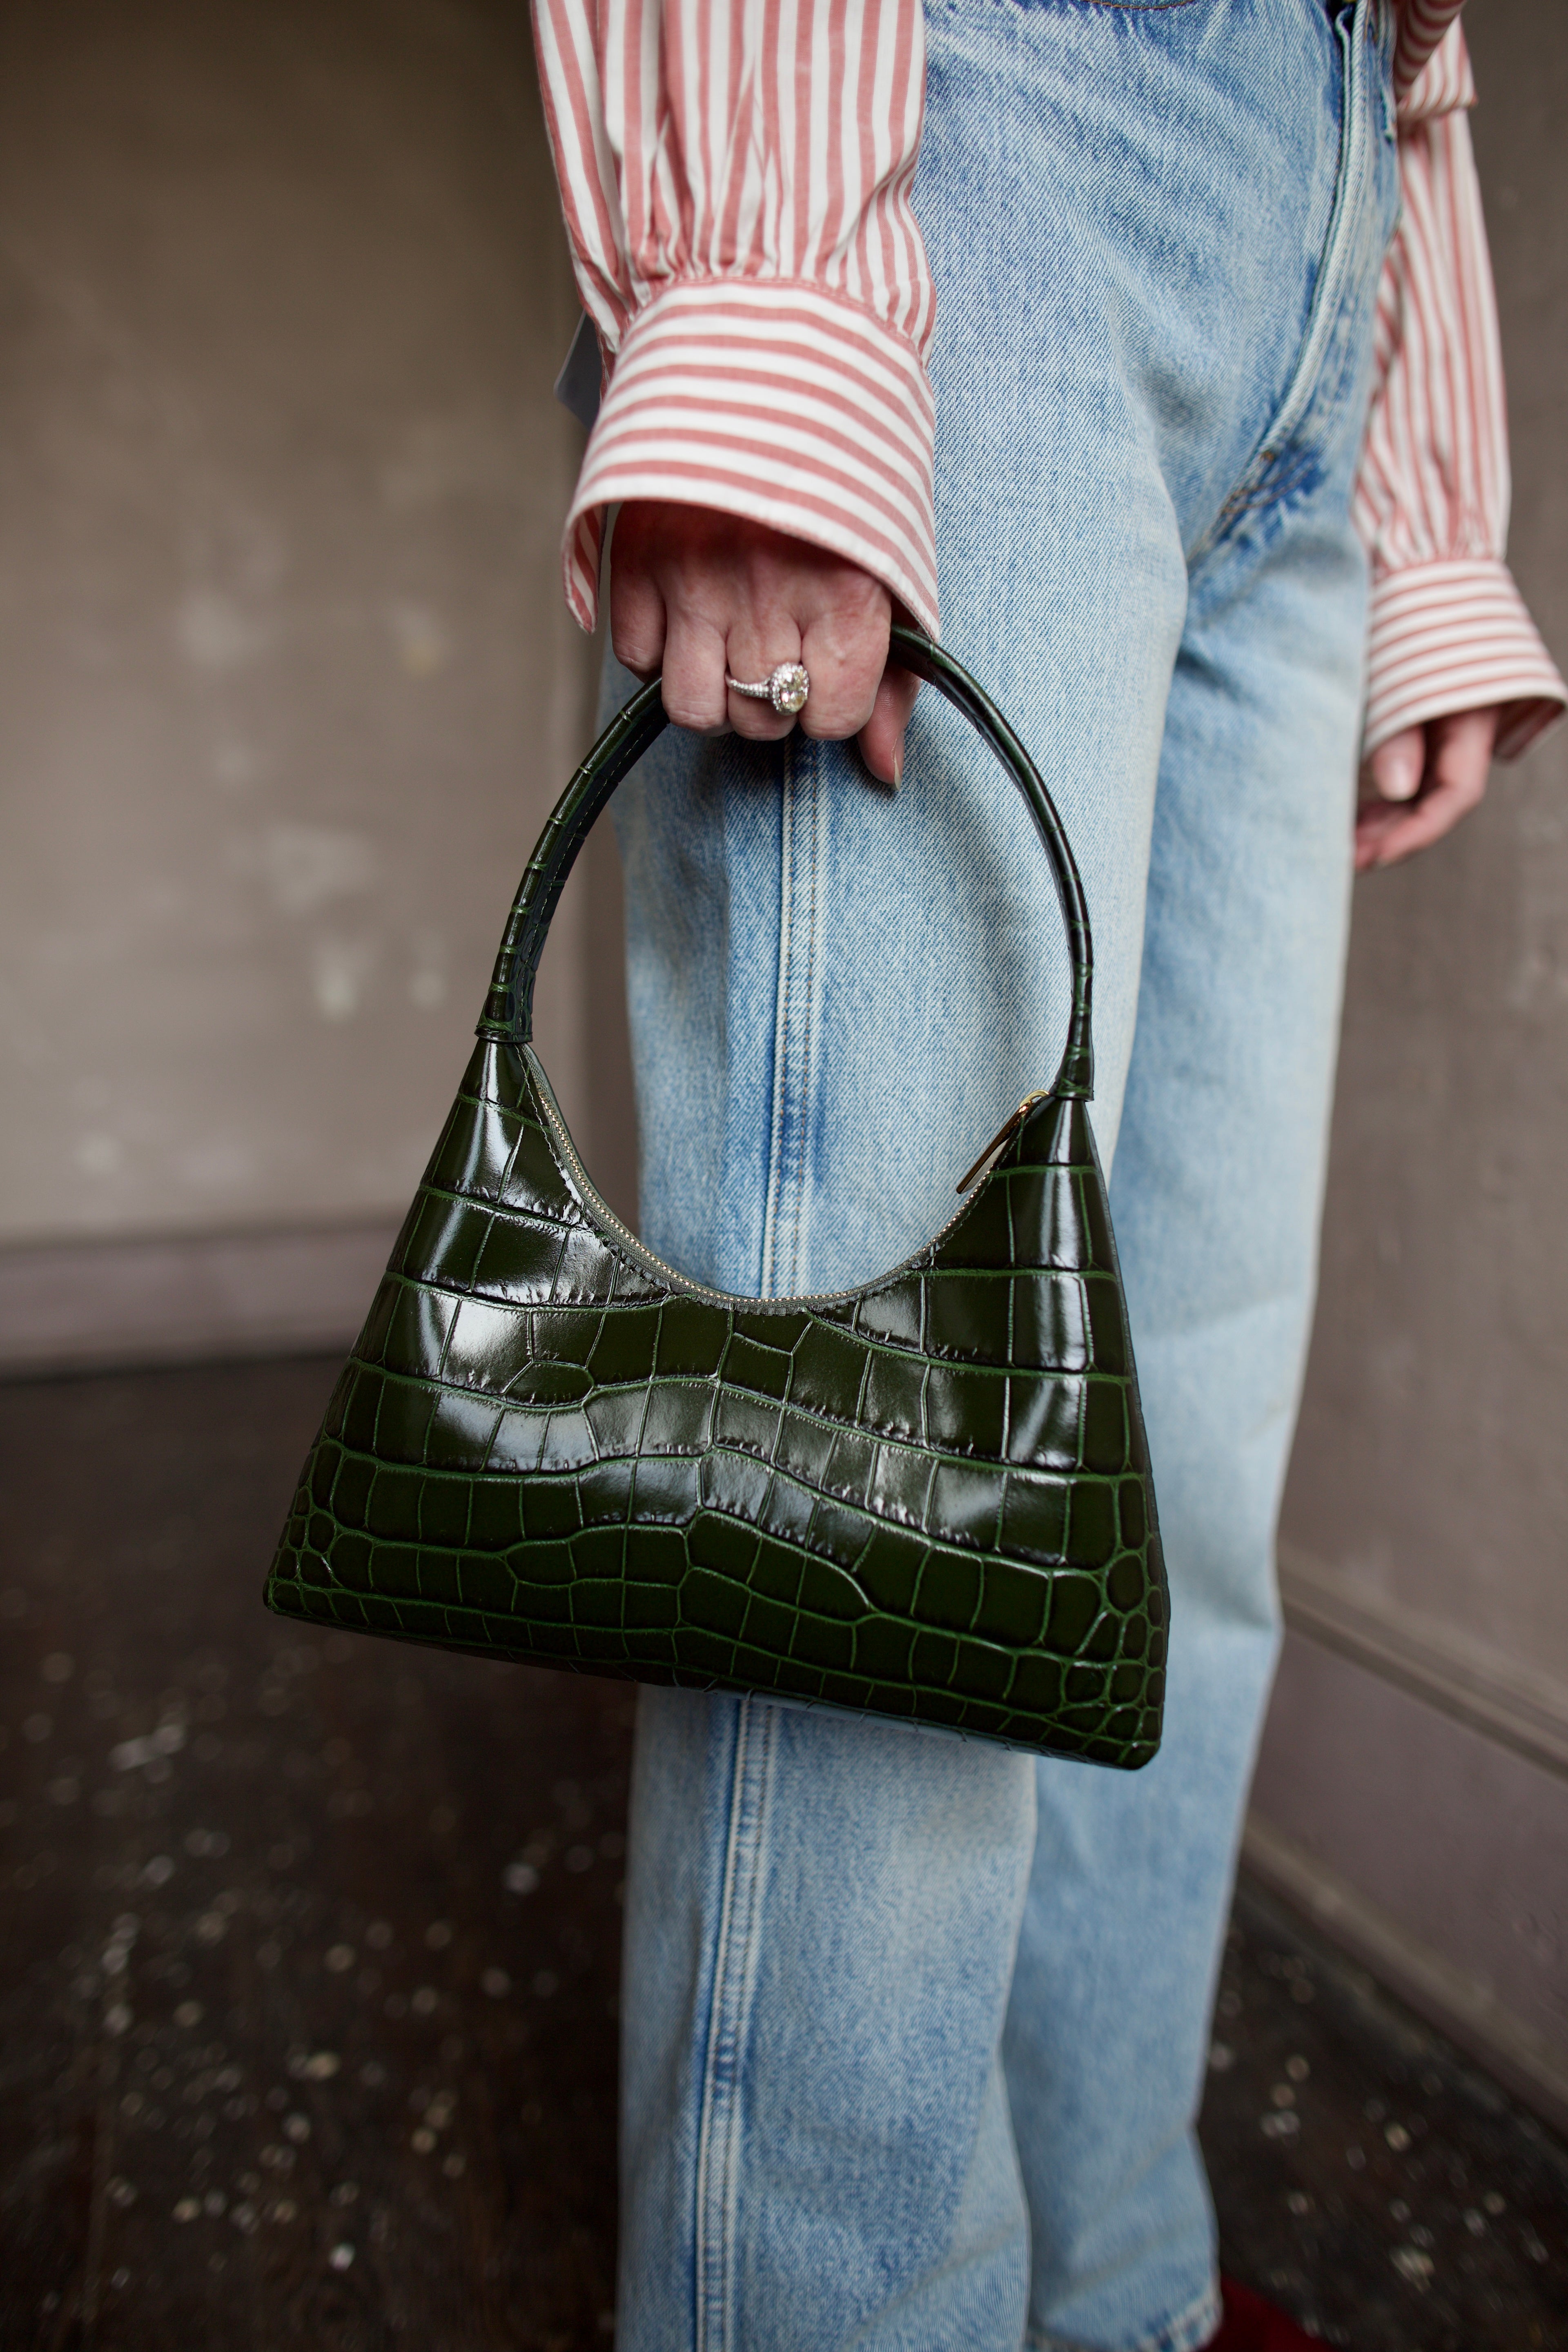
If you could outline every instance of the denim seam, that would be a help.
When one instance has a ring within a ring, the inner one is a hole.
[[[795,853],[796,745],[791,741],[785,752],[781,815],[778,969],[768,1168],[763,1209],[760,1290],[763,1297],[776,1295],[775,1241],[784,1181],[783,1154],[788,1100],[790,1021],[792,1008]]]
[[[773,1097],[763,1239],[762,1295],[793,1295],[798,1286],[809,1157],[815,989],[820,902],[820,789],[816,752],[792,742],[787,756],[782,829],[778,989],[773,1076]],[[792,1146],[792,1122],[799,1129]]]
[[[1275,502],[1294,486],[1290,469],[1278,470],[1279,461],[1311,411],[1353,279],[1353,265],[1361,250],[1363,205],[1372,178],[1373,134],[1367,86],[1368,58],[1382,27],[1384,0],[1359,0],[1349,27],[1336,34],[1345,46],[1341,139],[1334,197],[1310,317],[1287,387],[1263,434],[1261,442],[1208,529],[1188,555],[1189,573],[1222,543],[1241,514]]]
[[[736,1710],[728,1838],[719,1918],[696,2168],[694,2352],[738,2352],[734,2323],[735,2217],[742,2129],[740,2090],[741,2050],[749,2017],[757,1949],[756,1916],[761,1876],[761,1851],[773,1743],[773,1711],[764,1704],[746,1696]]]
[[[789,1285],[792,1293],[799,1287],[802,1230],[805,1196],[810,1139],[812,1065],[814,1059],[815,986],[820,899],[820,826],[821,799],[819,759],[809,753],[810,830],[808,857],[809,894],[806,908],[806,957],[802,1013],[804,1027],[798,1094],[799,1144],[793,1208]]]

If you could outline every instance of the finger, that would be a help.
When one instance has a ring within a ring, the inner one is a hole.
[[[663,662],[667,632],[667,614],[662,596],[640,563],[611,560],[611,639],[616,656],[626,669],[646,680],[658,673]]]
[[[1494,707],[1450,714],[1432,723],[1429,731],[1428,768],[1439,785],[1451,785],[1470,795],[1469,805],[1474,807],[1484,795],[1489,772],[1500,714]]]
[[[1427,758],[1426,729],[1420,725],[1404,730],[1379,745],[1363,764],[1362,782],[1385,802],[1405,803],[1415,798],[1421,785]]]
[[[726,648],[726,664],[729,675],[742,682],[763,683],[779,664],[802,660],[799,624],[788,611],[765,605],[745,611],[730,627]],[[776,740],[788,734],[795,724],[795,714],[776,712],[768,700],[739,694],[729,689],[727,706],[730,722],[737,732],[753,740]]]
[[[896,789],[900,784],[903,766],[905,731],[911,715],[920,682],[912,674],[895,667],[888,667],[879,684],[871,718],[859,737],[861,754],[873,776]]]
[[[1382,836],[1378,845],[1377,865],[1389,866],[1446,837],[1479,803],[1483,789],[1463,781],[1439,786],[1424,794],[1418,803]]]
[[[1388,813],[1391,820],[1368,838],[1371,855],[1365,862],[1381,869],[1394,865],[1431,845],[1450,831],[1473,803],[1462,801],[1451,787],[1425,793],[1413,808]]]
[[[887,664],[890,620],[890,601],[884,593],[846,610],[843,605],[812,618],[805,628],[802,656],[810,675],[811,691],[800,720],[803,731],[817,740],[840,740],[858,734],[871,721]]]
[[[679,608],[668,614],[662,667],[662,697],[667,713],[675,724],[703,734],[724,730],[729,722],[729,705],[736,698],[728,695],[724,684],[725,657],[723,635],[711,624]]]
[[[1404,820],[1406,813],[1402,807],[1373,801],[1363,804],[1358,812],[1354,830],[1354,870],[1360,874],[1380,865],[1382,848],[1394,828]]]

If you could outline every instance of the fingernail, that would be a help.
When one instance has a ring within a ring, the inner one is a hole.
[[[900,786],[903,769],[903,752],[901,745],[895,752],[893,766],[892,791],[897,792]]]

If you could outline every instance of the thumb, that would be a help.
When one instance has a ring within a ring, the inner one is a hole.
[[[1426,730],[1419,725],[1404,730],[1387,740],[1372,753],[1364,765],[1363,778],[1384,802],[1404,803],[1414,799],[1420,789],[1426,763]]]

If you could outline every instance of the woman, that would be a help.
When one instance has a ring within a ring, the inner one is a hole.
[[[943,635],[1010,716],[1054,791],[1084,872],[1098,949],[1098,1140],[1111,1184],[1173,1586],[1166,1744],[1135,1778],[727,1696],[644,1692],[634,1789],[625,1994],[622,2347],[802,2352],[841,2347],[1158,2352],[1301,2340],[1253,2302],[1222,2309],[1194,2117],[1245,1792],[1279,1638],[1271,1547],[1309,1326],[1352,866],[1401,858],[1446,832],[1565,699],[1501,561],[1508,489],[1495,321],[1464,110],[1473,98],[1455,0],[1185,0],[1140,6],[1046,0],[535,0],[542,80],[578,278],[605,362],[605,390],[567,530],[567,594],[592,625],[606,511],[618,504],[610,607],[616,653],[679,720],[620,798],[647,1239],[697,1277],[751,1296],[825,1290],[890,1265],[944,1221],[956,1177],[1020,1094],[1054,1069],[1064,1018],[1055,914],[1026,816],[947,713],[885,664],[896,609]],[[751,689],[799,661],[810,680],[799,718]]]

